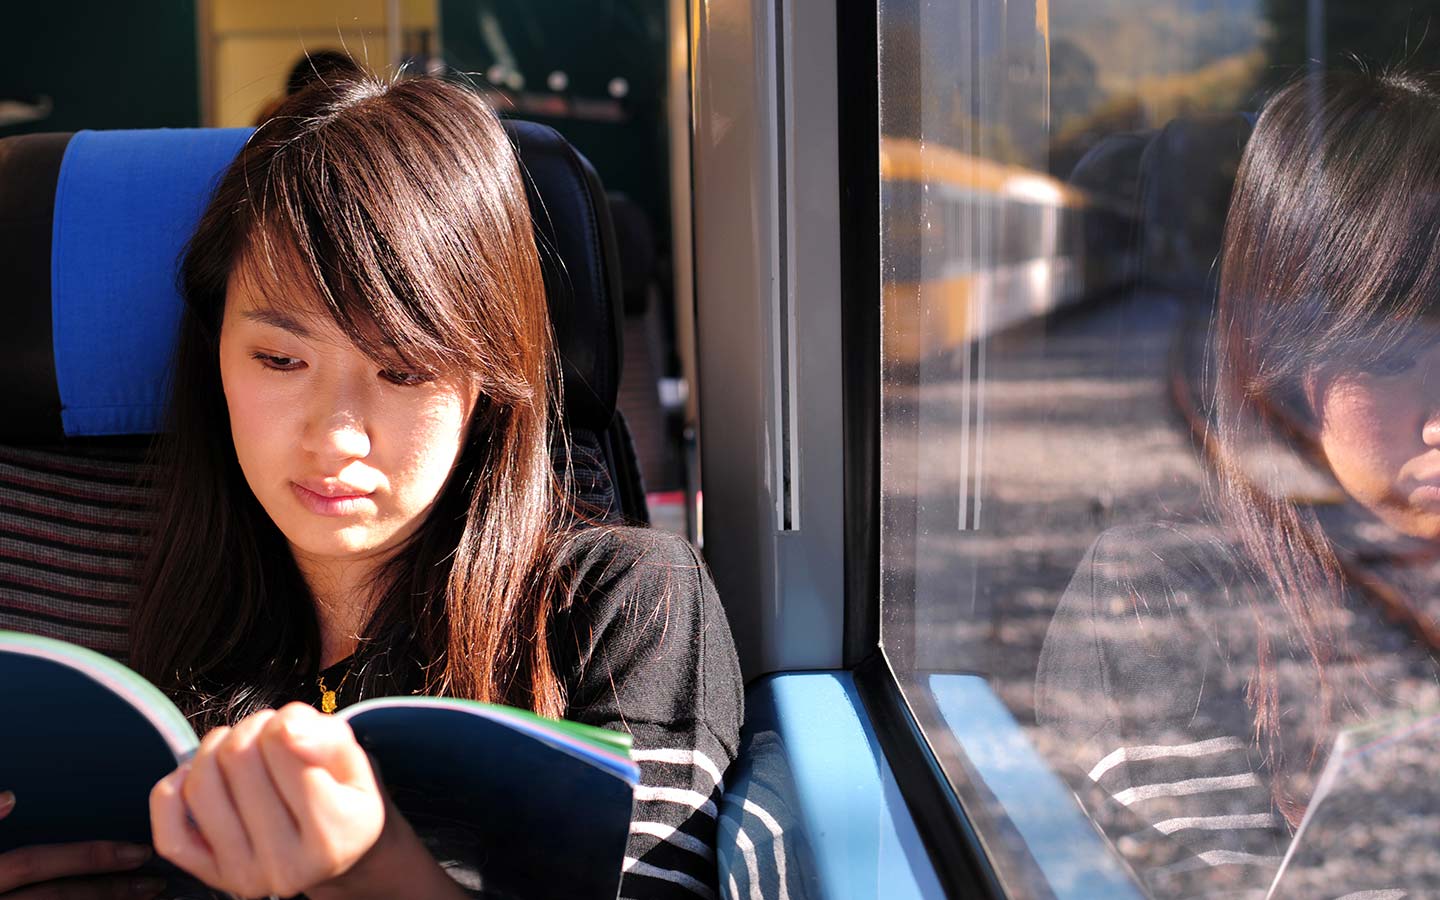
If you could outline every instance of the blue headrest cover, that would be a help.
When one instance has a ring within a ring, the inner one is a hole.
[[[59,173],[54,204],[51,264],[53,341],[63,429],[68,437],[159,432],[167,399],[166,380],[182,305],[177,282],[181,254],[225,168],[236,156],[252,132],[251,128],[79,131],[67,145]]]

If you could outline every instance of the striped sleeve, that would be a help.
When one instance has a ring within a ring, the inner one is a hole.
[[[632,725],[633,755],[641,769],[641,783],[637,789],[623,871],[622,897],[715,897],[717,813],[724,788],[722,763],[730,755],[708,727],[675,730],[648,725]]]
[[[619,896],[633,900],[717,898],[715,851],[718,813],[726,773],[736,754],[743,711],[742,686],[733,640],[709,574],[689,545],[675,537],[639,529],[594,529],[577,549],[575,604],[567,614],[556,653],[568,672],[568,718],[630,733],[633,739],[632,753],[640,769]]]

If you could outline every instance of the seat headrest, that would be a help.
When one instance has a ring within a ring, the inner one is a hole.
[[[154,129],[22,135],[0,139],[0,276],[4,285],[0,313],[0,378],[7,387],[7,415],[0,418],[0,443],[54,443],[68,438],[157,432],[162,426],[167,373],[182,304],[177,285],[181,253],[222,173],[250,136],[250,129]],[[613,420],[619,378],[621,285],[615,240],[601,184],[588,162],[552,129],[531,123],[505,123],[519,153],[536,230],[554,330],[564,365],[564,412],[574,426],[601,430]]]

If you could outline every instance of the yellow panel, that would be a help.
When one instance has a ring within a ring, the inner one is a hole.
[[[217,37],[233,31],[256,32],[272,32],[283,29],[296,29],[309,31],[363,28],[383,29],[386,24],[386,0],[211,0],[211,27]]]
[[[218,39],[213,57],[214,125],[220,127],[252,126],[256,116],[269,102],[282,94],[289,71],[306,50],[342,49],[339,39],[306,39],[282,37],[236,37]],[[384,66],[390,55],[382,34],[364,36],[373,68]],[[359,34],[345,37],[353,56],[364,62],[364,54]]]
[[[917,365],[933,354],[962,347],[977,337],[972,320],[972,309],[975,280],[971,274],[946,279],[918,282],[885,282],[882,289],[883,352],[886,361]]]
[[[427,28],[433,30],[438,26],[438,0],[401,0],[401,18],[404,28]]]

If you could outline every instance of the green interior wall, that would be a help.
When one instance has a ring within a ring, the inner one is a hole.
[[[32,102],[41,95],[49,95],[55,107],[46,119],[0,127],[0,136],[31,132],[121,128],[194,127],[200,124],[199,70],[195,3],[190,0],[154,0],[150,2],[115,2],[111,0],[54,0],[42,3],[6,4],[0,12],[0,99]]]

